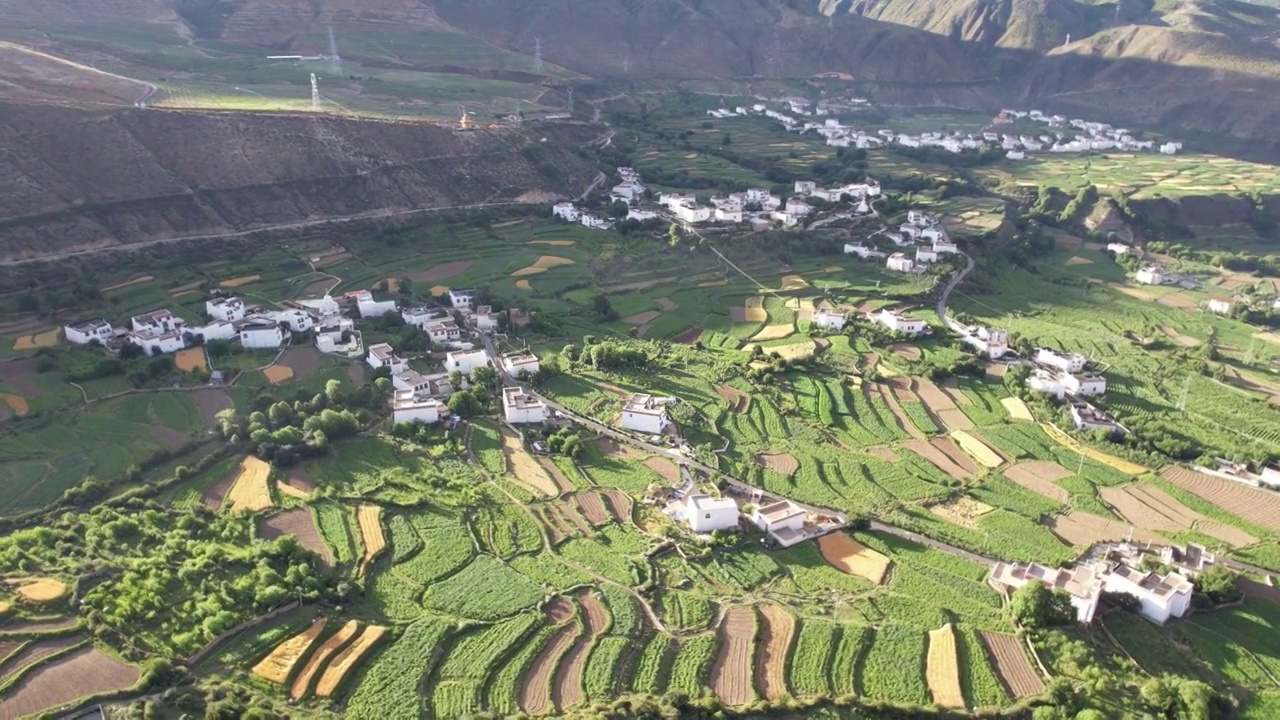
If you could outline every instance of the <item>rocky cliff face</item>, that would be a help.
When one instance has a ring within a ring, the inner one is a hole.
[[[386,214],[399,211],[509,201],[529,192],[575,196],[593,179],[596,170],[574,150],[584,138],[572,136],[576,128],[551,129],[533,136],[521,130],[460,132],[436,126],[353,121],[334,117],[147,111],[100,113],[8,105],[0,107],[0,146],[11,149],[0,161],[0,258],[8,260],[171,237],[233,232],[326,218]]]

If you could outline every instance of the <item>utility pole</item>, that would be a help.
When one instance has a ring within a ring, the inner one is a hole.
[[[312,112],[319,112],[320,106],[320,97],[318,89],[318,82],[315,73],[310,73]]]
[[[540,36],[535,38],[534,70],[539,73],[543,72],[544,67],[543,56],[542,39]]]
[[[1189,392],[1190,385],[1193,377],[1190,373],[1188,373],[1182,389],[1180,397],[1176,408],[1180,411],[1186,411],[1186,402]]]
[[[574,110],[574,87],[569,87],[567,91],[568,95],[568,110],[571,115]]]

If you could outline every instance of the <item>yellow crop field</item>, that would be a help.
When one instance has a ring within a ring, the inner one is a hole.
[[[1035,419],[1030,409],[1021,398],[1011,397],[1005,398],[1000,401],[1002,405],[1011,417],[1016,420],[1033,421]]]
[[[935,703],[943,708],[964,710],[965,704],[958,673],[956,643],[952,625],[948,623],[937,629],[929,632],[929,638],[927,660],[927,683]]]
[[[291,485],[286,482],[277,482],[276,485],[278,491],[283,495],[297,499],[304,500],[310,497],[311,493],[301,488]]]
[[[1091,459],[1109,466],[1127,475],[1140,475],[1149,472],[1146,468],[1142,466],[1083,445],[1052,425],[1045,423],[1041,426],[1049,437],[1060,444]]]
[[[978,438],[963,430],[956,430],[951,433],[952,439],[966,452],[980,464],[988,468],[995,468],[1004,463],[1003,458]]]
[[[554,267],[572,265],[576,264],[574,260],[557,256],[542,255],[531,265],[515,271],[511,273],[511,277],[522,277],[532,275],[541,274]]]
[[[367,568],[385,548],[386,544],[380,520],[383,508],[376,505],[360,505],[357,514],[365,551],[357,569],[357,575],[361,577]]]
[[[246,511],[256,512],[273,506],[268,481],[271,468],[267,463],[254,456],[247,456],[241,463],[240,470],[227,495],[226,500],[232,512]]]
[[[388,629],[382,626],[371,625],[367,627],[360,637],[337,656],[329,665],[317,684],[316,695],[320,697],[330,697],[348,673],[359,661],[382,637]]]
[[[263,370],[264,375],[271,384],[278,384],[290,380],[294,375],[293,369],[289,367],[280,365],[272,365]]]
[[[252,673],[265,680],[281,685],[286,683],[296,664],[323,631],[327,623],[327,618],[321,618],[316,620],[304,631],[280,643],[264,658],[252,668]]]
[[[68,589],[66,584],[58,580],[50,578],[23,578],[8,581],[7,584],[15,587],[19,596],[26,601],[39,604],[48,603],[59,599],[66,595]]]
[[[294,699],[300,699],[308,693],[312,679],[332,654],[354,637],[359,629],[359,622],[350,619],[339,631],[329,638],[316,650],[303,669],[295,679],[290,689],[290,697]]]
[[[253,274],[255,275],[250,275],[227,279],[220,281],[219,286],[226,288],[234,288],[254,282],[260,279],[261,275]]]
[[[862,577],[878,585],[883,581],[891,563],[890,559],[882,553],[862,545],[843,532],[836,532],[820,537],[817,543],[821,554],[826,561],[837,569],[848,574]]]
[[[789,324],[779,325],[769,325],[764,327],[751,338],[753,341],[767,341],[783,339],[789,337],[795,333],[794,325]]]
[[[25,398],[19,395],[6,393],[0,393],[0,401],[9,406],[13,413],[21,418],[29,413],[29,403]]]
[[[194,347],[181,350],[175,354],[174,359],[175,365],[179,371],[187,372],[198,369],[203,370],[207,370],[204,347]]]
[[[58,344],[59,332],[57,328],[20,337],[14,342],[14,350],[32,350],[44,347],[53,347]]]

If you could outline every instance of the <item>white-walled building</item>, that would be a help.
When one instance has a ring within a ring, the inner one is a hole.
[[[184,320],[173,315],[167,308],[131,317],[131,330],[136,333],[149,333],[158,335],[182,330],[186,324]]]
[[[1134,278],[1138,283],[1152,285],[1160,285],[1164,283],[1166,279],[1163,269],[1158,266],[1151,265],[1138,270]]]
[[[693,224],[709,221],[712,216],[712,208],[705,206],[685,204],[680,204],[671,209],[678,220],[686,223]]]
[[[823,308],[816,311],[813,316],[812,323],[814,326],[837,332],[842,331],[846,324],[848,319],[847,313]]]
[[[861,242],[856,243],[845,243],[843,250],[845,254],[853,254],[863,259],[884,257],[885,253],[879,251],[872,247],[867,246]]]
[[[1007,354],[1009,350],[1008,343],[1008,333],[1004,330],[982,326],[976,328],[972,328],[961,334],[962,341],[972,346],[990,359],[997,359]]]
[[[875,321],[894,332],[909,335],[920,335],[928,328],[925,320],[907,316],[888,309],[884,309],[874,316]]]
[[[1086,402],[1070,403],[1069,410],[1075,429],[1079,431],[1087,431],[1101,429],[1111,433],[1127,434],[1127,430],[1106,413],[1100,409]]]
[[[899,251],[889,256],[886,262],[886,268],[891,271],[907,273],[914,271],[915,266],[915,262]]]
[[[339,316],[334,316],[327,319],[316,327],[315,341],[317,349],[323,353],[348,355],[357,351],[361,340],[354,329],[354,323],[351,319]]]
[[[1212,313],[1220,315],[1230,315],[1235,303],[1231,300],[1226,300],[1217,298],[1213,298],[1208,301],[1207,308]]]
[[[386,343],[380,343],[368,347],[367,363],[375,370],[385,367],[389,368],[392,375],[397,375],[404,372],[408,369],[407,361],[397,355],[392,347]]]
[[[167,332],[156,333],[151,331],[131,332],[127,336],[130,342],[140,347],[149,355],[156,355],[176,352],[185,348],[186,344],[182,331],[176,330]]]
[[[491,363],[487,352],[484,348],[471,351],[457,351],[447,353],[444,365],[445,370],[449,372],[457,371],[469,376],[473,369],[480,367],[486,367]]]
[[[1038,348],[1034,360],[1037,364],[1048,366],[1067,373],[1078,373],[1083,371],[1089,360],[1083,355],[1076,353],[1068,353],[1049,348]]]
[[[309,299],[305,299],[294,301],[297,305],[303,306],[322,318],[327,318],[341,314],[341,307],[337,300],[326,294],[323,298]]]
[[[1118,256],[1128,254],[1132,249],[1131,247],[1125,244],[1116,242],[1111,242],[1106,245],[1106,250],[1113,253]]]
[[[714,219],[718,222],[726,222],[739,223],[744,221],[744,212],[741,210],[735,210],[724,208],[716,208],[714,212]]]
[[[436,398],[419,396],[412,391],[395,391],[391,402],[393,417],[393,422],[397,424],[404,423],[437,424],[443,416],[447,416],[450,411],[445,403]]]
[[[1129,594],[1137,598],[1140,604],[1139,614],[1159,624],[1163,624],[1172,617],[1184,617],[1190,609],[1194,586],[1189,579],[1177,572],[1162,576],[1153,572],[1145,572],[1120,563],[1103,574],[1104,589],[1109,592]]]
[[[190,332],[201,337],[203,342],[207,342],[211,340],[227,340],[236,339],[238,334],[237,327],[237,323],[225,320],[213,320],[205,325],[190,328]]]
[[[496,331],[499,327],[499,313],[493,313],[491,306],[485,305],[476,308],[476,312],[471,317],[476,329],[481,332],[489,332]]]
[[[1088,396],[1105,394],[1107,384],[1105,378],[1100,375],[1085,373],[1068,373],[1057,369],[1037,368],[1027,377],[1027,385],[1034,390],[1050,394],[1060,400],[1067,396]]]
[[[371,292],[366,289],[350,294],[355,299],[360,317],[365,318],[376,318],[393,312],[397,309],[395,300],[378,301],[374,300]]]
[[[316,323],[315,318],[309,313],[296,309],[287,309],[276,311],[269,311],[264,317],[275,323],[282,323],[287,326],[288,333],[304,333],[312,329]]]
[[[104,345],[114,337],[114,330],[111,324],[102,318],[95,318],[64,326],[64,334],[67,341],[72,344],[84,345],[94,342]]]
[[[568,202],[564,202],[553,205],[552,211],[554,216],[569,222],[577,222],[579,218],[580,214],[573,204]]]
[[[633,394],[628,400],[624,406],[620,420],[620,426],[625,429],[652,435],[661,434],[669,423],[666,408],[666,400],[657,398],[646,394]]]
[[[803,528],[807,513],[803,508],[788,500],[780,500],[770,504],[755,508],[751,517],[752,522],[782,547],[789,547],[802,541],[806,538]]]
[[[636,208],[631,208],[628,212],[627,219],[642,222],[658,218],[658,212]]]
[[[240,297],[220,297],[206,301],[206,314],[214,319],[234,322],[244,319],[246,312],[245,302]]]
[[[405,323],[421,329],[430,321],[437,318],[443,317],[445,313],[442,310],[423,305],[416,305],[401,309],[400,314]]]
[[[535,375],[540,370],[540,365],[536,356],[528,352],[518,352],[504,355],[501,359],[501,363],[506,372],[513,377],[519,378],[523,372],[531,375]]]
[[[1086,624],[1090,623],[1096,614],[1103,589],[1103,581],[1090,567],[1080,566],[1070,570],[1049,567],[1035,563],[996,563],[987,581],[998,589],[1015,590],[1032,582],[1039,582],[1051,589],[1064,591],[1071,597],[1071,603],[1075,609],[1077,621]]]
[[[507,422],[513,424],[544,423],[547,416],[547,406],[542,400],[532,395],[525,393],[523,389],[517,386],[503,388],[503,400],[504,416]]]
[[[938,261],[938,253],[930,248],[922,247],[918,247],[916,251],[915,262],[921,264],[931,264]]]
[[[739,527],[739,510],[735,500],[727,497],[716,498],[697,492],[686,499],[684,517],[692,532],[702,534],[735,529]]]
[[[473,309],[476,298],[476,293],[474,289],[470,288],[464,288],[460,289],[450,289],[449,294],[450,302],[453,307],[463,310],[469,310]]]
[[[254,322],[250,321],[240,326],[238,335],[241,345],[246,348],[255,349],[276,349],[282,344],[285,338],[285,334],[279,323],[269,322]]]
[[[461,340],[461,330],[455,321],[451,318],[444,318],[428,321],[423,327],[423,329],[433,343],[444,344]]]
[[[944,237],[933,240],[932,250],[937,255],[951,254],[958,252],[958,246],[952,241]]]

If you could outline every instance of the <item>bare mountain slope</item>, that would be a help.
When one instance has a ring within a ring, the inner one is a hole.
[[[519,130],[460,132],[437,126],[366,122],[330,117],[250,114],[129,111],[101,114],[56,108],[0,105],[0,146],[10,149],[0,160],[0,258],[5,260],[164,238],[238,231],[323,218],[368,215],[415,209],[508,201],[529,192],[575,195],[594,177],[595,170],[571,149],[581,138],[555,136],[545,143]],[[561,128],[566,136],[583,128]]]

